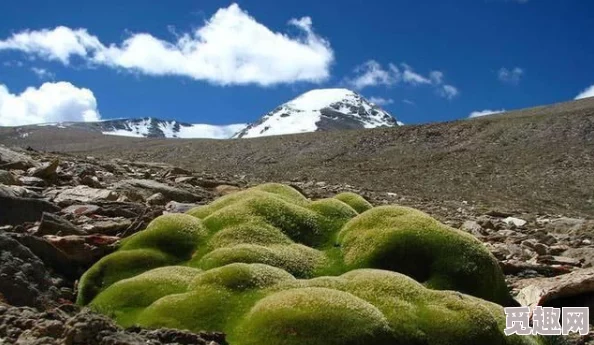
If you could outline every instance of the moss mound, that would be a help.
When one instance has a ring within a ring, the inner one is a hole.
[[[476,238],[464,232],[445,226],[426,214],[411,208],[395,206],[381,206],[368,211],[355,218],[345,225],[339,234],[339,241],[342,245],[345,263],[350,269],[359,268],[378,268],[403,273],[432,288],[443,290],[455,290],[503,304],[511,301],[497,261],[482,245]]]
[[[186,214],[166,215],[155,219],[146,229],[123,241],[118,251],[102,259],[83,275],[77,302],[114,318],[123,326],[171,327],[196,331],[225,331],[231,343],[240,345],[261,344],[341,344],[539,344],[538,338],[503,337],[504,322],[502,308],[493,302],[505,305],[510,299],[498,263],[476,239],[442,224],[420,211],[398,206],[373,207],[361,197],[352,193],[343,193],[333,198],[311,201],[289,186],[278,184],[266,184],[225,196],[208,205],[197,207]]]

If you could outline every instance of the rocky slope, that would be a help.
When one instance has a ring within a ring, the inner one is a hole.
[[[388,113],[351,90],[345,89],[318,89],[309,91],[290,101],[276,108],[255,122],[250,124],[232,137],[237,138],[249,138],[299,133],[336,130],[399,126],[397,121]]]
[[[220,334],[193,334],[168,330],[122,330],[105,318],[71,306],[75,296],[77,281],[81,273],[102,257],[112,252],[119,240],[144,229],[151,220],[166,212],[183,212],[194,205],[211,202],[215,197],[243,189],[255,181],[242,175],[207,173],[201,170],[187,170],[169,164],[132,162],[119,159],[106,160],[34,151],[15,151],[0,146],[0,274],[6,278],[0,281],[0,343],[37,344],[135,344],[146,343],[155,344],[224,343]],[[445,223],[473,234],[494,254],[503,270],[509,287],[518,300],[527,305],[592,305],[592,269],[594,253],[594,220],[584,217],[569,217],[555,213],[540,213],[537,209],[509,212],[500,208],[489,209],[458,200],[436,200],[322,180],[287,181],[311,198],[328,197],[344,191],[352,191],[362,195],[375,205],[398,204],[421,209]],[[570,338],[572,344],[592,343],[592,339],[587,336]]]
[[[214,173],[241,175],[264,182],[301,181],[330,181],[337,184],[348,184],[362,189],[416,196],[435,201],[466,201],[474,205],[496,206],[509,211],[530,210],[534,212],[555,213],[577,216],[594,216],[594,175],[591,170],[594,163],[594,98],[468,120],[424,125],[277,136],[240,140],[176,140],[128,138],[98,135],[72,129],[38,128],[22,139],[8,129],[0,129],[0,143],[49,151],[71,152],[81,156],[91,155],[102,159],[123,158],[133,161],[160,161],[179,165],[185,168]]]

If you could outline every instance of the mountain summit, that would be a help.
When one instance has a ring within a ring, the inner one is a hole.
[[[399,124],[394,117],[376,105],[370,102],[360,95],[348,89],[316,89],[305,93],[294,99],[278,107],[235,134],[233,138],[246,138],[318,131],[365,128],[386,127],[398,126]]]

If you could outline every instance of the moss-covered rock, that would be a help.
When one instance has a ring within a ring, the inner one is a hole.
[[[157,218],[144,230],[125,240],[118,251],[102,259],[84,274],[81,280],[78,302],[113,317],[123,326],[171,327],[196,331],[225,331],[231,343],[241,345],[350,344],[539,344],[539,339],[504,337],[503,309],[495,303],[506,304],[510,298],[497,262],[474,237],[446,226],[417,210],[395,206],[372,207],[364,198],[352,193],[343,193],[333,198],[311,201],[291,187],[278,184],[266,184],[225,196],[208,205],[200,206],[183,215],[168,215]]]

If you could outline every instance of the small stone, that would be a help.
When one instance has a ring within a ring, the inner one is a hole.
[[[537,243],[539,242],[535,239],[528,239],[523,241],[522,240],[521,245],[522,245],[531,249],[534,249]]]
[[[581,262],[579,260],[567,257],[561,256],[544,255],[538,258],[538,262],[545,263],[551,265],[561,265],[576,266],[581,266]]]
[[[0,184],[9,185],[16,185],[20,184],[19,180],[17,180],[15,176],[10,172],[5,170],[0,170]]]
[[[54,202],[59,203],[66,201],[72,201],[85,203],[93,201],[108,200],[117,200],[118,194],[112,191],[103,189],[98,189],[92,188],[85,186],[76,186],[76,187],[63,190],[58,194],[54,200]]]
[[[512,237],[517,235],[517,232],[512,230],[499,230],[497,233],[504,237]]]
[[[167,199],[163,194],[159,192],[160,193],[156,193],[147,198],[146,201],[149,205],[164,205],[166,204],[168,200]]]
[[[36,235],[40,236],[47,235],[84,235],[84,232],[70,222],[52,213],[44,212],[42,216],[40,224],[37,230]]]
[[[19,178],[20,184],[25,185],[23,186],[42,187],[48,186],[47,185],[46,181],[42,179],[37,177],[23,176]]]
[[[117,235],[117,234],[125,231],[132,225],[132,221],[124,218],[118,219],[112,219],[96,221],[84,225],[83,228],[87,233],[97,234],[112,235]]]
[[[549,247],[547,245],[540,243],[536,243],[534,247],[535,252],[540,255],[547,255],[549,251]]]
[[[103,186],[95,176],[85,175],[80,181],[81,184],[94,188],[100,189],[104,188]]]
[[[512,217],[508,217],[502,220],[504,222],[509,225],[513,225],[512,224],[516,227],[522,227],[528,222],[524,220],[519,218]]]
[[[165,209],[167,213],[184,213],[193,208],[198,206],[197,204],[189,203],[181,203],[174,201],[170,201],[165,207]]]
[[[554,245],[549,247],[549,254],[554,255],[560,255],[562,254],[570,248],[566,245]]]
[[[80,215],[87,215],[96,213],[100,208],[99,206],[93,205],[73,205],[62,209],[61,213],[65,214]]]

